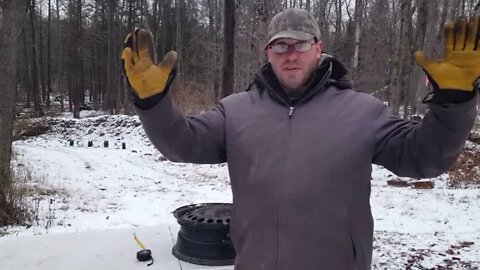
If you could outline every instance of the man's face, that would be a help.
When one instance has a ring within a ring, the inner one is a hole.
[[[269,61],[271,64],[273,71],[279,82],[286,92],[296,92],[306,90],[302,87],[306,84],[314,70],[316,70],[318,61],[321,55],[322,43],[313,40],[303,41],[285,38],[273,41],[271,45],[280,44],[290,45],[285,53],[275,53],[273,49],[269,46],[266,50]],[[294,45],[302,42],[305,43],[299,47],[308,48],[309,44],[313,44],[308,51],[301,52],[295,51]]]

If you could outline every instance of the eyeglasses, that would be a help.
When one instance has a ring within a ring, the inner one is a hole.
[[[282,54],[288,52],[290,47],[293,47],[295,51],[300,53],[310,51],[312,47],[315,43],[307,42],[299,42],[293,45],[290,45],[283,43],[274,44],[269,46],[273,53],[280,54]]]

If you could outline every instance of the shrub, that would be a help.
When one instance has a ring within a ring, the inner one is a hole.
[[[6,200],[4,203],[0,202],[0,227],[11,226],[17,225],[29,227],[35,223],[39,225],[40,220],[44,218],[39,218],[40,202],[48,199],[54,198],[59,195],[63,195],[64,191],[60,188],[55,188],[47,185],[45,179],[32,176],[32,174],[29,168],[18,161],[14,152],[12,159],[11,186],[5,188]],[[48,213],[52,217],[47,217],[46,222],[50,222],[54,217],[54,213]]]
[[[460,187],[464,186],[468,184],[480,184],[480,149],[477,147],[467,147],[462,150],[460,155],[448,173],[449,174],[448,185],[451,187]]]
[[[27,184],[30,180],[30,173],[23,173],[13,170],[11,176],[12,180],[11,185],[7,187],[3,187],[6,197],[6,201],[0,203],[0,222],[0,226],[15,225],[24,225],[30,221],[31,221],[31,211],[28,209],[26,201],[27,193]]]

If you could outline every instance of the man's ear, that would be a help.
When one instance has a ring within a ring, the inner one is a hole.
[[[268,47],[266,48],[265,48],[264,52],[265,50],[265,56],[269,61],[269,52],[270,48]]]
[[[317,59],[320,59],[321,57],[321,55],[323,47],[323,43],[320,41],[318,41],[318,42],[314,44],[317,54]]]

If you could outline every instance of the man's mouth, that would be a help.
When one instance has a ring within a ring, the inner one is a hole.
[[[287,74],[291,76],[297,75],[301,69],[297,67],[285,67],[284,69],[283,67],[283,71],[286,75]]]
[[[284,67],[285,70],[293,70],[300,69],[298,67]]]

